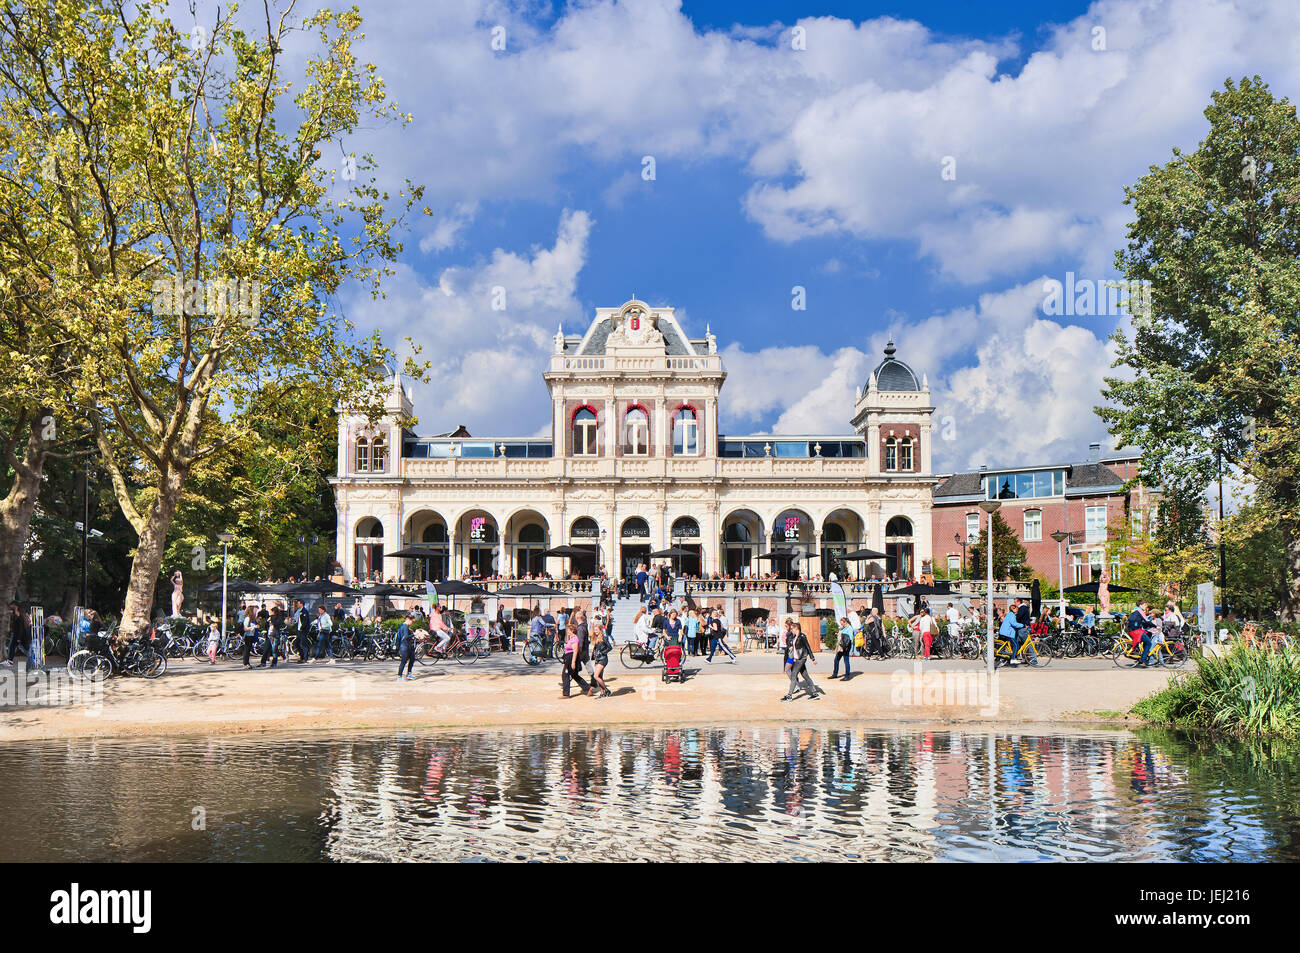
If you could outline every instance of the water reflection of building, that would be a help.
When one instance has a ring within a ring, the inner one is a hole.
[[[1159,857],[1168,853],[1167,832],[1143,820],[1170,784],[1184,784],[1160,750],[1123,736],[1044,736],[1032,733],[904,732],[767,727],[584,731],[433,737],[342,748],[332,762],[329,849],[337,858],[565,857],[587,859],[758,859],[860,857],[870,859],[1023,859],[1083,856]]]

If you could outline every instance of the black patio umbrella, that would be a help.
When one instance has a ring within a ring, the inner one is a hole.
[[[431,546],[426,546],[414,545],[397,551],[389,553],[385,553],[384,558],[423,558],[445,554],[447,548],[443,547],[439,548]]]
[[[557,589],[534,583],[523,583],[496,590],[496,596],[537,597],[547,597],[564,596],[570,594]]]
[[[863,548],[844,554],[841,558],[846,561],[884,560],[888,558],[887,554],[878,552],[868,548]]]
[[[1097,581],[1090,582],[1068,587],[1063,590],[1065,593],[1086,594],[1098,595],[1100,583]],[[1108,587],[1110,593],[1125,592],[1135,592],[1139,590],[1111,583]]]
[[[443,582],[433,583],[433,587],[439,596],[476,595],[486,596],[491,594],[489,590],[475,584],[461,580],[448,580]]]
[[[287,586],[283,590],[284,594],[301,595],[329,595],[333,594],[354,595],[362,594],[360,590],[353,588],[341,583],[337,583],[327,580],[316,580]]]
[[[1040,616],[1042,602],[1040,588],[1040,582],[1038,578],[1034,578],[1031,587],[1031,614],[1035,620]]]
[[[594,545],[586,547],[570,545],[562,545],[541,551],[543,557],[555,556],[572,559],[574,557],[584,557],[592,555],[596,550]],[[570,570],[573,568],[570,562]]]
[[[932,584],[916,583],[884,593],[885,597],[940,595],[951,595],[950,589],[947,582]]]
[[[357,594],[364,596],[377,596],[410,595],[409,591],[398,586],[387,584],[377,584],[377,585],[365,587],[356,590]]]
[[[225,583],[225,587],[228,592],[244,592],[269,590],[273,587],[269,584],[259,583],[236,577],[228,577]],[[212,583],[199,587],[199,591],[221,591],[223,587],[223,581],[219,579]]]
[[[675,546],[664,550],[650,553],[648,558],[656,559],[663,558],[673,559],[677,560],[677,568],[676,575],[680,575],[680,559],[685,556],[694,554],[681,548]]]

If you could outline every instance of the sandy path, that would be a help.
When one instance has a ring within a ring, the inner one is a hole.
[[[789,683],[770,663],[704,666],[684,684],[662,684],[657,668],[628,673],[615,662],[607,676],[614,698],[560,698],[558,665],[527,668],[512,658],[469,666],[417,666],[415,682],[397,681],[394,663],[287,665],[260,671],[179,661],[159,680],[113,679],[106,683],[102,694],[79,705],[12,704],[0,711],[0,741],[47,738],[237,733],[274,730],[674,723],[755,722],[813,718],[850,721],[1000,724],[1088,724],[1103,720],[1096,712],[1127,712],[1136,701],[1162,686],[1169,676],[1163,671],[1120,670],[1115,668],[1015,670],[999,675],[991,687],[970,664],[953,663],[921,671],[910,664],[880,664],[846,682],[829,679],[829,658],[822,658],[813,678],[828,693],[818,700],[779,701]]]

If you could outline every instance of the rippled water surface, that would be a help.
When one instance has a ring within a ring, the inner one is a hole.
[[[297,735],[240,739],[0,744],[0,860],[836,860],[1140,860],[1300,860],[1300,751],[1199,744],[1161,733],[1018,734],[959,731],[881,731],[818,725],[793,727],[536,731],[352,736],[345,740]]]

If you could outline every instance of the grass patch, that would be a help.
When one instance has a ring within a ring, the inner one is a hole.
[[[1275,652],[1237,644],[1223,657],[1201,657],[1196,660],[1196,671],[1174,677],[1164,689],[1138,702],[1131,711],[1146,721],[1179,728],[1202,730],[1239,736],[1300,737],[1300,654],[1293,648]]]

